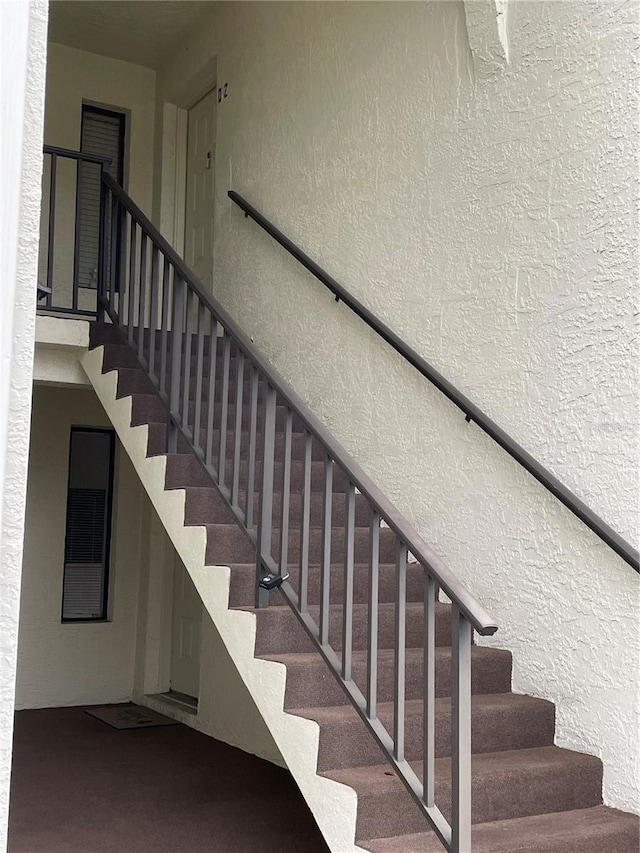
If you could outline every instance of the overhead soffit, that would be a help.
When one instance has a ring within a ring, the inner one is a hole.
[[[209,0],[96,0],[51,0],[49,15],[49,41],[157,69],[162,66],[173,48],[198,26],[199,21],[210,11],[213,3]]]

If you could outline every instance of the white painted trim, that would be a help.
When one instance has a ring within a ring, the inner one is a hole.
[[[184,257],[186,206],[186,186],[187,152],[188,110],[176,106],[176,118],[175,139],[176,153],[175,157],[174,194],[174,246],[179,256]]]
[[[189,79],[179,92],[172,93],[172,101],[166,100],[163,105],[163,112],[175,110],[173,135],[171,139],[166,139],[166,132],[163,128],[164,141],[160,147],[163,159],[160,170],[161,174],[161,181],[171,185],[172,189],[170,195],[173,199],[173,220],[171,225],[172,237],[166,235],[180,256],[184,255],[186,197],[187,148],[188,111],[210,92],[217,89],[217,64],[214,56],[207,64]],[[173,164],[173,169],[165,174],[166,163]],[[164,195],[163,186],[160,195]],[[216,121],[216,136],[218,126]]]

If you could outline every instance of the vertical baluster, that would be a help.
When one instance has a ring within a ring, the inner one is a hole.
[[[301,548],[299,590],[299,608],[302,613],[307,612],[308,602],[309,545],[310,537],[311,484],[312,456],[312,444],[313,440],[311,434],[305,430],[304,435],[304,451],[303,474],[301,532]]]
[[[397,548],[396,571],[395,631],[394,659],[394,756],[399,761],[404,760],[405,707],[405,663],[406,641],[406,591],[407,549],[403,541],[398,541]]]
[[[178,430],[176,423],[181,423],[180,412],[180,383],[182,371],[182,349],[183,327],[184,295],[185,284],[180,276],[174,270],[173,307],[171,329],[172,344],[171,351],[170,397],[169,402],[170,416],[168,426],[168,452],[173,453],[177,452],[178,436]]]
[[[119,208],[119,234],[118,291],[118,309],[120,325],[124,326],[126,319],[125,312],[126,314],[127,272],[127,229],[128,213],[120,203]]]
[[[436,594],[436,583],[426,570],[424,572],[424,604],[423,661],[423,798],[426,805],[430,807],[434,805],[435,799],[435,656]]]
[[[288,572],[289,523],[290,507],[291,456],[292,444],[292,429],[293,413],[287,406],[285,422],[282,491],[280,558],[280,572],[284,577]]]
[[[107,188],[102,179],[103,173],[102,163],[99,167],[100,171],[100,202],[99,225],[99,251],[98,274],[96,301],[96,319],[100,322],[104,322],[104,309],[106,294],[107,264],[107,253],[108,247],[107,230],[108,226],[107,217],[107,197],[108,193]]]
[[[145,318],[146,310],[146,286],[147,264],[147,254],[148,238],[141,228],[140,245],[139,293],[138,298],[138,357],[142,360],[144,353]]]
[[[182,378],[183,386],[182,415],[182,425],[184,429],[188,429],[189,425],[189,406],[191,386],[191,369],[193,337],[193,303],[195,296],[185,280],[184,285],[186,292],[186,329],[184,345],[184,369]]]
[[[269,605],[269,592],[258,585],[263,575],[263,560],[271,556],[271,548],[273,505],[274,455],[275,444],[276,392],[265,380],[264,417],[264,438],[260,495],[260,516],[258,528],[257,547],[256,582],[256,607],[264,607]]]
[[[472,626],[455,604],[452,604],[452,671],[451,675],[452,737],[452,845],[451,849],[453,853],[471,853],[471,801],[472,797],[471,784],[471,664]]]
[[[355,486],[350,481],[346,497],[345,553],[344,570],[343,622],[342,669],[343,678],[348,682],[352,677],[352,648],[353,626],[353,600],[354,566],[355,509]]]
[[[80,275],[80,254],[82,201],[83,169],[84,165],[81,160],[77,160],[76,169],[76,193],[75,216],[74,251],[73,269],[72,302],[72,308],[76,311],[78,308],[79,281]]]
[[[319,640],[322,646],[328,644],[329,634],[330,600],[331,543],[331,537],[333,477],[333,460],[325,453],[324,469],[323,511],[322,532],[321,563],[321,587],[319,633]]]
[[[130,229],[129,279],[128,284],[129,288],[128,297],[127,323],[128,329],[128,339],[132,344],[134,340],[133,330],[134,326],[135,285],[136,254],[137,248],[137,223],[131,216]]]
[[[115,195],[111,192],[111,217],[110,240],[110,263],[109,276],[110,280],[109,287],[109,301],[112,312],[116,310],[116,295],[119,289],[118,272],[119,218],[119,202]]]
[[[249,435],[248,470],[246,504],[246,525],[249,530],[253,528],[254,512],[255,469],[257,434],[257,418],[258,400],[259,380],[257,370],[253,364],[251,366],[250,389],[250,412]]]
[[[377,718],[377,677],[378,643],[379,553],[380,515],[373,509],[370,527],[369,595],[368,608],[368,650],[367,673],[367,716],[371,719]]]
[[[217,360],[217,322],[213,314],[210,314],[209,355],[209,372],[208,395],[207,426],[205,441],[205,461],[208,468],[212,470],[214,431],[215,419],[215,402],[216,396],[215,392]]]
[[[235,420],[234,443],[231,500],[232,506],[237,507],[239,500],[240,467],[241,447],[242,414],[244,383],[244,352],[238,351],[236,359],[236,392],[235,403],[236,409]]]
[[[163,285],[162,304],[160,366],[160,391],[162,395],[167,395],[167,367],[169,343],[170,314],[171,280],[171,268],[168,260],[165,256],[163,267]]]
[[[55,227],[56,195],[57,173],[57,157],[54,153],[51,157],[50,183],[49,206],[48,238],[47,255],[47,273],[46,284],[50,291],[47,295],[46,300],[47,306],[51,307],[53,300],[52,293],[53,283],[54,261]]]
[[[152,243],[152,255],[150,285],[151,294],[150,299],[149,334],[149,373],[154,381],[156,378],[155,372],[157,337],[159,292],[160,288],[159,273],[159,251],[156,246]]]
[[[229,385],[230,363],[230,348],[231,340],[225,330],[223,338],[222,388],[221,391],[221,413],[219,450],[218,465],[218,478],[220,486],[224,486],[225,480],[226,452],[226,448],[228,421],[228,407]]]
[[[201,423],[202,409],[202,389],[204,358],[204,338],[205,306],[197,297],[198,310],[197,329],[196,383],[196,391],[193,435],[195,448],[201,450],[200,442]]]

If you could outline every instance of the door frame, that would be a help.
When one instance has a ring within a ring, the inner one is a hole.
[[[161,196],[159,202],[160,209],[158,218],[160,229],[180,256],[184,255],[186,200],[187,145],[188,111],[211,91],[217,89],[217,58],[214,56],[185,82],[177,88],[168,90],[163,105],[163,126],[161,142]],[[216,116],[216,138],[218,131],[218,122]]]
[[[186,125],[184,135],[184,167],[183,198],[176,197],[176,205],[180,204],[183,216],[180,224],[182,231],[182,257],[187,259],[185,242],[186,236],[186,222],[187,218],[186,209],[186,204],[188,191],[187,187],[189,154],[188,151],[188,128],[190,111],[194,109],[206,98],[213,96],[214,110],[213,162],[210,164],[213,171],[214,193],[214,205],[216,188],[215,177],[215,157],[217,137],[217,120],[216,87],[214,86],[202,95],[198,100],[193,103],[189,109],[184,111]],[[206,289],[212,286],[213,280],[213,275],[210,282],[202,281]],[[211,213],[212,219],[214,215],[214,208],[212,208]],[[211,235],[213,240],[214,230],[212,226]],[[211,249],[213,261],[213,243]]]

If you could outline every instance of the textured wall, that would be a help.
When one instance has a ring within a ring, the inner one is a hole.
[[[112,526],[109,622],[81,624],[61,624],[61,605],[70,429],[72,425],[109,426],[109,421],[92,390],[36,386],[33,396],[32,435],[27,496],[16,692],[16,708],[52,707],[128,701],[133,685],[141,515],[143,495],[140,483],[126,455],[118,447],[116,458],[114,508]]]
[[[216,54],[219,84],[229,83],[229,97],[219,106],[216,157],[216,290],[258,343],[501,623],[495,642],[515,651],[514,688],[554,700],[558,708],[557,742],[602,756],[605,766],[606,802],[640,809],[636,769],[640,760],[636,674],[640,663],[637,576],[571,515],[383,345],[225,199],[231,186],[251,201],[412,344],[627,538],[638,539],[637,343],[634,310],[636,299],[637,77],[632,50],[638,3],[501,2],[499,29],[477,4],[383,3],[233,3],[214,7],[211,20],[158,76],[159,97],[168,98]]]
[[[0,152],[2,164],[0,175],[0,673],[0,851],[6,848],[12,741],[20,582],[29,436],[32,361],[35,319],[35,278],[40,198],[41,147],[45,72],[47,3],[43,0],[0,3]]]

